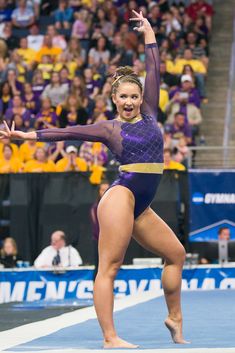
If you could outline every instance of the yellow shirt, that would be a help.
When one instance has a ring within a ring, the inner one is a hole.
[[[42,57],[43,55],[47,55],[55,59],[61,54],[62,50],[61,48],[57,47],[47,48],[49,47],[42,47],[37,53],[35,59],[36,61],[41,62]]]
[[[69,71],[69,75],[68,77],[69,79],[73,79],[75,76],[75,75],[77,68],[77,63],[74,61],[70,61],[66,63],[66,66]],[[62,68],[65,65],[59,62],[54,65],[54,69],[53,70],[57,72],[59,72]]]
[[[23,165],[21,161],[19,159],[12,157],[9,161],[2,158],[0,160],[0,173],[4,174],[7,173],[17,173],[23,170]]]
[[[164,165],[164,170],[174,170],[185,171],[186,169],[184,165],[178,162],[171,160],[169,165],[168,166]]]
[[[166,71],[170,73],[174,73],[174,65],[173,61],[168,59],[165,63],[166,63]]]
[[[13,143],[10,143],[10,147],[11,146],[13,150],[13,154],[12,157],[17,158],[19,158],[19,150],[17,145]],[[1,159],[5,158],[3,156],[3,149],[4,145],[1,141],[0,143],[0,159]]]
[[[36,142],[36,144],[32,146],[26,141],[20,146],[19,151],[19,157],[21,161],[25,163],[26,162],[33,159],[34,157],[34,153],[35,153],[37,148],[40,147],[44,147],[45,143],[41,142]]]
[[[26,63],[27,64],[31,64],[34,60],[35,62],[36,52],[35,50],[30,48],[25,49],[21,49],[21,48],[17,50],[17,52],[23,59]]]
[[[95,184],[100,184],[102,180],[104,170],[105,172],[106,170],[107,169],[102,166],[98,165],[95,165],[95,164],[90,167],[90,171],[92,172],[89,179],[90,183]]]
[[[65,157],[61,159],[56,163],[56,171],[59,172],[65,172],[66,170],[67,164],[68,166],[69,161],[67,157]],[[87,166],[86,162],[83,158],[77,157],[76,158],[76,164],[80,171],[84,172],[87,171]]]
[[[186,65],[191,65],[191,66],[195,73],[207,74],[206,73],[206,69],[203,63],[199,60],[193,59],[194,60],[177,59],[174,66],[174,74],[181,74],[183,70],[185,64]]]
[[[24,172],[32,172],[30,173],[39,172],[54,172],[56,171],[55,164],[53,161],[49,160],[46,162],[40,162],[34,159],[27,162],[24,167]]]
[[[169,101],[169,95],[167,91],[163,89],[160,88],[159,104],[160,110],[161,108],[162,112],[165,112],[166,111],[166,107]]]
[[[36,67],[41,71],[42,71],[42,75],[44,80],[49,80],[51,78],[51,74],[53,70],[53,64],[47,63],[49,64],[45,64],[41,63]]]

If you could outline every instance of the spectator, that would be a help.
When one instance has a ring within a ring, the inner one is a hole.
[[[43,74],[41,70],[37,69],[34,73],[33,75],[32,82],[32,90],[35,96],[35,99],[39,99],[41,95],[44,90],[46,84],[44,78],[43,79]]]
[[[204,17],[209,31],[211,30],[212,20],[213,12],[214,14],[213,7],[204,0],[195,0],[194,2],[189,5],[186,9],[186,12],[193,21],[195,21],[198,16],[202,16]]]
[[[43,55],[48,55],[52,58],[51,59],[53,63],[58,57],[61,54],[62,50],[60,47],[57,47],[53,46],[51,37],[49,35],[45,35],[44,37],[43,44],[40,50],[37,52],[35,60],[40,63],[42,59]]]
[[[187,95],[187,102],[192,104],[199,108],[200,108],[200,96],[198,91],[193,85],[192,77],[189,75],[182,75],[181,78],[181,86],[176,88],[176,89],[171,90],[170,95],[170,99],[171,99],[178,93],[180,94],[181,98],[185,98]],[[174,99],[176,100],[180,97],[176,98]]]
[[[6,174],[7,173],[17,173],[22,171],[23,170],[23,166],[20,160],[14,157],[13,156],[13,149],[10,144],[6,144],[3,146],[3,150],[2,152],[3,156],[0,160],[0,173]]]
[[[0,140],[0,159],[3,159],[3,150],[5,145],[10,145],[12,149],[13,153],[13,157],[17,159],[19,158],[19,151],[18,147],[14,142],[13,144],[9,138],[4,138]]]
[[[55,47],[62,48],[60,49],[65,50],[67,47],[67,43],[63,35],[59,34],[57,30],[54,25],[49,25],[47,28],[47,36],[48,34],[51,38],[52,42],[52,46]]]
[[[160,67],[160,73],[161,83],[161,87],[166,89],[168,90],[172,88],[173,87],[177,86],[179,84],[179,80],[177,76],[172,74],[171,73],[167,71],[167,67],[166,62],[162,61],[161,60]]]
[[[33,24],[29,29],[29,33],[31,33],[27,36],[28,48],[29,48],[36,51],[36,52],[40,50],[43,45],[44,37],[45,36],[40,33],[39,35],[39,29],[37,25],[35,24]]]
[[[21,115],[25,126],[29,128],[30,124],[30,120],[31,116],[30,115],[30,111],[26,109],[20,96],[18,95],[14,95],[12,101],[12,107],[11,107],[6,110],[5,117],[6,120],[10,126],[14,115],[17,114]]]
[[[70,6],[69,8],[68,1],[66,0],[59,0],[59,4],[58,8],[55,12],[54,14],[55,20],[55,25],[56,29],[60,29],[65,28],[63,29],[68,29],[70,28],[73,16],[73,10]]]
[[[5,22],[3,26],[0,31],[1,31],[0,37],[4,39],[5,43],[7,46],[8,50],[10,50],[10,51],[18,47],[18,43],[19,41],[17,37],[13,34],[12,27],[12,23],[10,22]]]
[[[95,67],[97,70],[101,69],[102,71],[102,66],[106,66],[109,64],[110,56],[110,52],[107,48],[107,41],[105,37],[103,36],[101,36],[97,41],[96,46],[91,48],[88,55],[88,64],[91,66]],[[106,69],[107,68],[103,69],[106,70]]]
[[[99,186],[97,200],[93,204],[90,210],[90,216],[92,228],[92,238],[94,246],[94,263],[95,267],[94,271],[93,280],[95,280],[98,268],[98,249],[99,229],[99,224],[97,214],[98,203],[104,194],[108,189],[110,185],[107,181],[103,181]]]
[[[12,98],[12,91],[10,86],[8,82],[6,81],[2,83],[0,90],[0,115],[3,116],[8,108]]]
[[[25,125],[24,121],[21,115],[19,114],[14,114],[12,119],[12,123],[14,120],[15,125],[15,129],[25,132],[27,132],[28,129],[27,128]]]
[[[23,87],[22,88],[22,83],[17,80],[16,71],[17,70],[12,69],[8,69],[7,71],[7,75],[6,80],[9,84],[13,95],[15,96],[16,95],[21,94]]]
[[[36,52],[35,50],[28,47],[28,45],[27,38],[21,38],[20,41],[20,47],[17,51],[17,54],[22,58],[22,62],[27,66],[28,70],[31,70],[33,67],[34,61],[35,63]]]
[[[51,76],[54,66],[52,60],[52,58],[48,55],[43,55],[41,59],[41,63],[38,64],[37,68],[42,74],[43,80],[49,82],[51,78]]]
[[[89,37],[89,32],[91,24],[91,19],[87,10],[83,9],[79,10],[81,11],[75,13],[75,22],[73,23],[72,30],[72,36],[73,38],[84,39],[88,39]]]
[[[70,94],[66,100],[64,105],[62,106],[62,110],[59,117],[59,121],[60,127],[64,127],[71,126],[78,124],[82,125],[86,125],[88,117],[86,110],[82,107],[82,103],[78,96],[74,95],[75,94]]]
[[[174,120],[173,123],[165,125],[165,131],[170,134],[172,138],[174,143],[177,144],[179,139],[182,137],[185,137],[187,142],[187,145],[190,145],[192,142],[192,130],[188,123],[186,121],[184,114],[180,112],[176,112],[174,116]]]
[[[7,3],[6,0],[0,0],[0,23],[8,22],[11,21],[12,10],[8,5],[7,7]]]
[[[31,9],[26,6],[26,0],[18,0],[18,7],[13,11],[12,16],[12,22],[15,27],[22,28],[26,28],[33,24],[35,22],[35,18],[34,13]]]
[[[30,112],[31,118],[33,118],[37,113],[39,109],[40,105],[38,98],[37,98],[33,92],[32,85],[29,83],[25,83],[24,86],[23,97],[22,101],[23,100],[25,108]]]
[[[86,58],[86,51],[81,46],[79,39],[77,38],[72,37],[69,42],[67,48],[65,52],[67,55],[67,61],[76,63],[76,69],[81,69],[83,66],[85,62]],[[75,71],[72,76],[74,77]]]
[[[22,261],[22,259],[20,255],[18,254],[17,245],[14,239],[10,237],[6,237],[3,242],[3,246],[1,250],[0,251],[0,264],[4,266],[6,268],[13,268],[17,266],[17,261]]]
[[[19,148],[19,156],[20,160],[24,163],[28,162],[30,160],[34,159],[34,155],[38,147],[43,148],[44,148],[45,144],[46,143],[41,142],[37,142],[33,140],[29,140],[22,143]],[[32,132],[32,129],[28,130],[30,131],[31,130]]]
[[[14,70],[16,73],[18,82],[21,84],[25,82],[27,73],[27,68],[25,63],[24,63],[22,58],[18,53],[17,49],[15,49],[11,52],[10,57],[10,59],[6,69],[6,71],[10,70]],[[22,86],[21,87],[22,89]]]
[[[49,98],[51,101],[52,106],[56,109],[57,105],[61,104],[65,101],[67,97],[69,92],[68,85],[66,84],[61,84],[60,80],[60,76],[59,73],[54,71],[52,74],[51,79],[51,83],[46,86],[42,94],[42,98]]]
[[[54,162],[52,160],[48,159],[48,155],[46,150],[42,147],[37,147],[35,152],[34,154],[34,158],[25,163],[24,170],[24,172],[34,173],[51,172],[55,172],[56,170]]]
[[[164,170],[172,170],[185,171],[186,169],[184,165],[180,163],[175,161],[172,157],[172,155],[173,155],[171,150],[167,148],[165,148],[164,151]]]
[[[206,75],[207,71],[205,65],[198,59],[193,59],[193,57],[192,50],[187,48],[187,49],[184,50],[184,53],[183,58],[178,58],[175,60],[174,73],[177,74],[181,74],[183,70],[184,65],[188,64],[189,65],[191,66],[195,73],[196,74]]]
[[[84,75],[85,83],[87,91],[88,94],[91,99],[94,99],[97,94],[99,93],[100,87],[100,83],[98,79],[96,81],[94,78],[93,69],[89,67],[84,70]]]
[[[87,171],[87,165],[85,160],[84,159],[77,156],[78,151],[76,147],[72,145],[68,145],[70,146],[67,146],[65,156],[56,163],[56,171],[59,172],[64,172],[79,171],[83,172]]]
[[[55,127],[58,125],[58,117],[53,108],[51,102],[50,98],[49,98],[46,97],[41,99],[41,108],[40,110],[32,120],[32,124],[35,129],[42,129],[48,127],[48,125]]]
[[[65,267],[78,266],[82,264],[82,260],[78,252],[75,248],[70,245],[66,245],[66,237],[65,233],[61,230],[56,230],[51,235],[51,245],[45,248],[36,259],[34,262],[34,266],[37,268],[50,267]]]
[[[229,241],[230,239],[230,229],[227,227],[223,227],[219,229],[218,232],[218,239],[221,240],[225,240]]]

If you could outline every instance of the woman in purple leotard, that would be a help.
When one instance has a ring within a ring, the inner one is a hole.
[[[14,125],[10,131],[6,123],[6,130],[0,132],[2,136],[43,141],[76,140],[100,141],[107,145],[121,164],[118,178],[104,195],[99,203],[98,216],[100,228],[99,245],[99,266],[94,288],[94,301],[97,314],[104,336],[104,348],[135,348],[136,346],[123,340],[117,335],[113,321],[113,285],[115,277],[122,263],[128,245],[132,237],[145,248],[161,256],[166,260],[162,274],[162,284],[169,313],[165,322],[175,343],[185,343],[182,334],[182,316],[180,300],[181,277],[185,254],[185,250],[172,231],[165,223],[150,207],[152,201],[159,183],[163,168],[163,145],[162,136],[156,122],[159,93],[159,55],[154,33],[148,21],[140,14],[134,11],[135,16],[133,20],[141,22],[136,31],[144,33],[145,40],[146,64],[146,76],[144,92],[137,76],[126,68],[119,68],[113,83],[112,99],[116,105],[118,114],[116,119],[109,121],[102,121],[93,125],[68,127],[59,129],[55,128],[25,133],[14,130]]]

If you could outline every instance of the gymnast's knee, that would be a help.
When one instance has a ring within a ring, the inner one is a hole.
[[[122,264],[122,261],[116,261],[116,262],[101,264],[101,263],[99,264],[97,276],[99,276],[107,278],[114,280]]]
[[[168,265],[173,265],[171,264],[177,265],[182,267],[185,261],[186,256],[186,252],[185,249],[182,244],[179,244],[174,250],[171,256],[165,258],[165,264]]]

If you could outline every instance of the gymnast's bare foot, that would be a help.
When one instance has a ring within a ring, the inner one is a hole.
[[[184,340],[182,333],[182,321],[175,321],[172,319],[168,317],[165,321],[165,324],[167,328],[168,328],[170,332],[174,343],[181,344],[188,344],[191,342]]]
[[[128,342],[124,340],[123,340],[117,336],[107,340],[104,340],[104,343],[103,348],[107,349],[114,348],[123,348],[134,349],[140,347],[137,345],[135,345]]]

